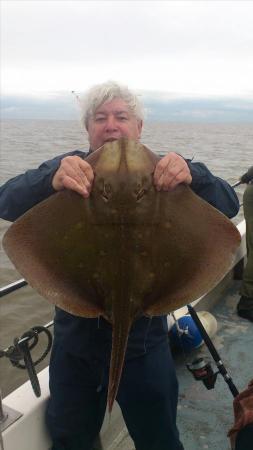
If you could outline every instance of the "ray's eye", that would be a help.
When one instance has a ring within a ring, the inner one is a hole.
[[[104,201],[107,202],[108,202],[112,191],[111,186],[108,184],[104,184],[103,186],[103,190],[101,191],[101,195]]]
[[[136,186],[134,190],[134,195],[137,202],[141,201],[141,200],[145,194],[147,190],[148,189],[145,189],[142,182],[139,182]]]
[[[136,194],[136,200],[139,201],[142,199],[146,192],[147,191],[143,188],[141,188]]]

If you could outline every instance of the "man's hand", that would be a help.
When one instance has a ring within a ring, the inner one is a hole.
[[[65,189],[69,189],[74,191],[86,198],[89,196],[91,189],[94,176],[93,170],[90,164],[85,161],[78,156],[67,156],[61,160],[61,163],[59,168],[56,172],[53,178],[52,183],[53,188],[57,191]]]
[[[170,152],[159,161],[156,166],[154,174],[154,183],[158,191],[163,190],[168,191],[174,188],[181,183],[191,184],[192,178],[189,168],[187,164],[183,158],[174,152]]]

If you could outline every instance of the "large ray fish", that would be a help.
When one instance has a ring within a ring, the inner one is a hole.
[[[90,318],[101,316],[111,322],[113,331],[108,397],[110,412],[117,393],[121,375],[130,327],[135,319],[142,315],[152,316],[166,314],[197,298],[213,287],[230,267],[237,247],[240,242],[240,236],[235,226],[222,214],[192,192],[189,186],[181,184],[170,192],[157,191],[153,184],[153,173],[159,158],[142,144],[122,139],[105,145],[93,153],[86,159],[92,166],[95,174],[94,184],[89,198],[85,199],[76,193],[67,190],[57,193],[34,207],[12,224],[4,237],[3,244],[7,254],[18,270],[31,286],[52,303],[75,315]]]

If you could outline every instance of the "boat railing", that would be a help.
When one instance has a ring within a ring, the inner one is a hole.
[[[14,367],[21,369],[26,369],[34,392],[36,397],[40,397],[41,391],[39,382],[35,367],[46,358],[51,349],[53,340],[51,332],[49,329],[53,326],[54,322],[53,320],[44,325],[34,326],[22,334],[22,336],[18,338],[14,338],[14,342],[8,347],[4,349],[0,349],[0,357],[6,357]],[[27,281],[22,278],[0,288],[0,297],[3,297],[23,287],[28,285]],[[39,343],[39,337],[42,333],[46,336],[47,342],[42,354],[35,360],[32,359],[31,350]]]
[[[0,288],[0,297],[2,297],[29,284],[27,282],[24,278],[17,280],[5,286],[1,287]]]

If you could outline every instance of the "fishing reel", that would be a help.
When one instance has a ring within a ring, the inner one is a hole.
[[[198,381],[202,381],[205,386],[208,390],[210,390],[214,388],[219,371],[215,372],[214,372],[210,362],[205,362],[205,360],[201,357],[200,357],[193,360],[192,363],[187,363],[186,365],[188,370],[193,374],[194,378]]]

